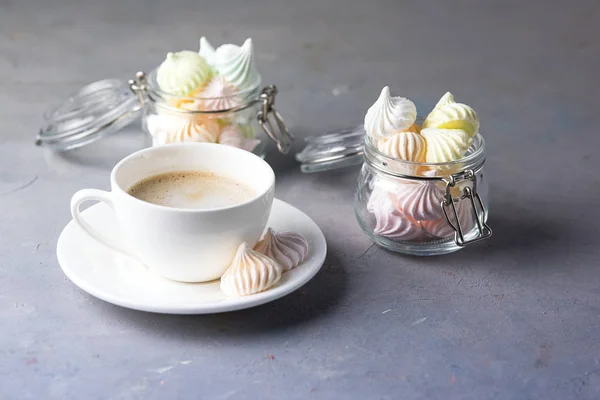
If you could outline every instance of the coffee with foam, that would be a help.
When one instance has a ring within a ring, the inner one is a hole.
[[[146,202],[168,207],[187,209],[211,209],[231,206],[243,203],[255,197],[256,193],[251,187],[228,177],[221,176],[209,171],[178,171],[164,173],[146,178],[138,182],[128,189],[128,193],[134,197]]]

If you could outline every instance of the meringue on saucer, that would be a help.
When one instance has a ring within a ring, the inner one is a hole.
[[[254,246],[254,250],[259,252],[277,261],[284,271],[293,269],[305,260],[308,254],[308,243],[304,237],[297,233],[289,231],[277,233],[273,229],[269,228],[263,238]]]
[[[281,279],[282,269],[278,263],[272,259],[258,252],[253,250],[244,242],[238,248],[231,265],[221,277],[220,286],[221,290],[228,296],[246,296],[264,291],[272,287]]]

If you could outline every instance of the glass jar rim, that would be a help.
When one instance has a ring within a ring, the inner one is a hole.
[[[254,94],[258,94],[261,83],[260,76],[257,80],[254,85],[251,86],[242,90],[238,90],[227,96],[208,97],[195,95],[193,96],[188,95],[184,96],[171,93],[161,89],[157,81],[157,73],[158,67],[150,72],[147,76],[148,89],[151,94],[159,98],[168,98],[180,101],[193,101],[202,100],[204,101],[228,99],[229,98],[240,97],[246,101]]]
[[[450,167],[459,164],[477,164],[480,159],[485,156],[485,141],[482,135],[478,132],[473,137],[471,147],[475,146],[473,151],[459,159],[446,162],[438,162],[434,163],[428,162],[420,162],[404,160],[392,157],[380,151],[375,144],[369,135],[365,135],[365,145],[369,150],[373,152],[378,156],[389,162],[394,162],[404,164],[415,167],[423,166],[424,167]]]
[[[471,144],[465,156],[459,159],[453,161],[432,163],[401,160],[387,155],[380,151],[369,135],[365,135],[364,154],[365,162],[379,170],[383,173],[392,176],[404,178],[424,180],[442,180],[455,173],[468,170],[479,171],[484,165],[486,156],[485,141],[480,133],[476,133],[471,140]]]

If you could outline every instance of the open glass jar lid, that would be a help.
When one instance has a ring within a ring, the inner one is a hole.
[[[44,123],[36,138],[36,145],[48,147],[55,150],[64,151],[87,145],[107,135],[114,133],[134,121],[139,115],[142,107],[138,99],[131,91],[125,82],[115,79],[107,79],[91,83],[83,87],[64,101],[48,109],[43,115]]]
[[[309,173],[325,171],[362,164],[363,160],[364,139],[365,133],[363,126],[357,126],[349,128],[333,131],[320,136],[310,136],[305,139],[306,145],[302,151],[296,154],[296,160],[301,163],[301,168],[302,172]]]

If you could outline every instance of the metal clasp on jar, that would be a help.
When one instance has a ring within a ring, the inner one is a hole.
[[[485,219],[487,214],[482,201],[477,191],[477,178],[473,170],[466,170],[462,172],[450,175],[447,179],[442,179],[446,184],[445,198],[441,203],[441,208],[444,213],[446,220],[455,231],[455,243],[460,247],[488,238],[492,235],[492,230],[486,223]],[[451,190],[459,181],[471,181],[473,187],[465,186],[460,198],[461,202],[469,199],[478,230],[478,235],[473,238],[465,239],[465,233],[462,226],[452,197]],[[447,208],[450,208],[455,222],[451,221]]]
[[[268,85],[262,89],[261,93],[258,99],[254,99],[246,103],[234,108],[215,111],[201,111],[208,114],[215,113],[235,112],[242,110],[261,102],[261,107],[257,114],[257,119],[263,129],[269,138],[275,142],[280,152],[286,155],[291,148],[294,138],[288,131],[282,116],[274,107],[275,99],[278,91],[275,85]],[[129,79],[128,84],[132,92],[138,97],[139,101],[142,106],[148,101],[148,92],[149,90],[147,76],[142,70],[136,73],[135,79]],[[271,120],[270,115],[275,121],[275,126]]]
[[[276,96],[278,91],[275,85],[269,85],[263,89],[260,96],[260,100],[262,101],[262,107],[257,116],[258,121],[267,135],[276,143],[278,148],[281,153],[286,154],[289,152],[294,138],[288,131],[282,116],[278,113],[274,106]],[[278,128],[278,133],[274,130],[273,125],[268,116],[272,114]]]

